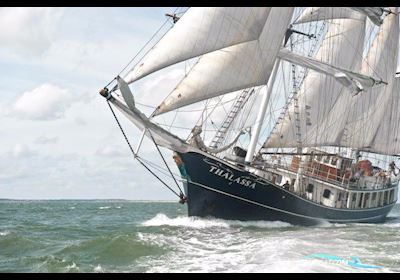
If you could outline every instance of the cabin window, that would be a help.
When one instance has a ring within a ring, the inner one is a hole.
[[[337,157],[333,157],[331,161],[331,164],[336,166],[338,159]]]
[[[372,200],[376,200],[377,194],[378,193],[373,193],[372,196]]]
[[[391,190],[390,193],[389,203],[392,203],[394,199],[394,190]]]
[[[384,193],[384,197],[383,202],[385,204],[387,204],[388,192],[389,191],[385,191]]]
[[[361,193],[360,195],[360,199],[358,204],[358,208],[362,208],[362,205],[364,197],[364,193]]]
[[[323,193],[323,197],[325,198],[329,198],[331,193],[332,192],[328,189],[325,189]]]
[[[279,184],[282,182],[282,175],[278,175],[276,179],[276,183]]]
[[[325,158],[324,156],[324,163],[329,163],[330,161],[330,156],[326,156]]]
[[[308,184],[306,190],[308,193],[313,193],[314,188],[313,184]]]

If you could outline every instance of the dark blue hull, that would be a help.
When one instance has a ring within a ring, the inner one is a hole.
[[[395,204],[392,204],[377,208],[361,209],[338,209],[318,204],[302,198],[244,170],[203,154],[191,152],[189,153],[179,154],[184,164],[180,169],[188,178],[185,189],[188,200],[188,212],[189,216],[205,217],[209,216],[223,219],[249,221],[259,220],[270,221],[281,221],[303,225],[315,225],[323,221],[342,223],[356,222],[361,223],[382,223]]]

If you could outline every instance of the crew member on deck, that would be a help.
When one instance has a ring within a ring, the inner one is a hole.
[[[392,161],[389,165],[389,174],[392,174],[392,172],[395,177],[396,175],[397,177],[398,173],[396,173],[395,169],[399,169],[398,170],[400,169],[396,167],[398,166],[396,166],[394,161]]]
[[[283,186],[282,186],[285,190],[289,190],[290,186],[290,184],[288,180],[287,180]]]

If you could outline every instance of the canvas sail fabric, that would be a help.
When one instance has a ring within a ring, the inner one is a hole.
[[[123,79],[129,84],[145,76],[168,66],[217,50],[245,42],[251,41],[258,38],[265,24],[271,9],[270,7],[194,7],[189,9],[175,25],[152,49],[140,64],[130,71]]]
[[[394,79],[391,94],[386,105],[384,109],[385,111],[381,122],[376,133],[376,136],[369,150],[377,153],[381,153],[389,155],[400,155],[400,89],[400,77]]]
[[[154,140],[156,144],[174,151],[185,153],[196,149],[191,146],[178,137],[172,134],[168,131],[153,123],[141,112],[135,108],[130,108],[122,101],[116,96],[114,95],[109,101],[138,128],[143,131],[145,128],[146,130],[145,135],[149,138]]]
[[[270,75],[278,52],[282,45],[283,39],[293,14],[294,8],[290,7],[273,7],[270,12],[264,27],[257,39],[249,42],[236,45],[204,55],[200,58],[198,62],[158,108],[156,114],[161,114],[191,104],[217,96],[246,88],[267,84]]]
[[[388,82],[388,84],[373,88],[360,95],[355,97],[351,103],[352,107],[346,106],[349,112],[345,127],[347,133],[340,139],[340,145],[348,147],[357,148],[385,154],[400,153],[399,147],[394,138],[390,138],[392,131],[397,124],[392,122],[391,115],[398,113],[392,110],[399,110],[398,107],[393,108],[392,100],[397,98],[392,95],[397,95],[395,77],[397,65],[399,46],[399,16],[395,14],[389,14],[384,20],[377,36],[373,42],[363,66],[362,72],[367,75],[373,73]],[[386,141],[387,146],[377,145],[374,143]],[[387,137],[386,140],[380,139]]]
[[[379,25],[382,23],[381,17],[383,14],[383,9],[379,7],[311,7],[306,9],[305,9],[295,22],[295,24],[307,23],[308,22],[323,20],[340,19],[346,19],[363,20],[364,16],[368,16],[374,24]]]
[[[383,20],[382,21],[381,17],[383,14],[384,10],[380,7],[352,7],[353,10],[357,11],[366,15],[374,24],[378,25],[382,24]]]
[[[335,66],[328,63],[322,62],[312,58],[303,56],[292,52],[287,49],[283,49],[278,53],[278,57],[284,60],[300,66],[305,67],[324,74],[332,76],[339,82],[345,86],[351,88],[357,93],[362,90],[373,87],[375,84],[381,81],[368,76]]]
[[[345,19],[364,20],[365,16],[353,10],[349,7],[309,7],[304,10],[295,22],[295,24],[308,23],[308,22],[324,20],[339,19]]]
[[[368,52],[366,59],[362,61],[362,73],[368,75],[375,74],[389,83],[374,87],[358,95],[352,97],[345,92],[339,95],[337,99],[331,101],[330,110],[322,116],[322,121],[319,121],[319,116],[312,120],[317,122],[317,125],[311,127],[307,134],[307,138],[303,140],[302,146],[340,146],[364,150],[384,154],[391,154],[400,153],[396,132],[390,131],[396,128],[396,124],[392,123],[392,116],[397,116],[398,107],[392,107],[391,100],[396,100],[396,96],[399,94],[396,90],[395,73],[397,64],[397,60],[399,39],[399,27],[398,16],[394,14],[390,14],[384,20]],[[388,140],[381,140],[386,135]]]
[[[310,70],[304,80],[297,94],[298,102],[298,107],[297,111],[293,102],[289,106],[281,120],[279,120],[263,147],[267,148],[290,147],[298,147],[298,140],[301,140],[302,146],[310,146],[321,145],[325,143],[325,138],[322,139],[318,138],[319,134],[310,138],[310,131],[314,130],[320,132],[318,128],[329,113],[340,95],[346,95],[349,99],[351,96],[350,89],[345,86],[341,83],[333,76],[323,74],[314,70]],[[360,70],[361,66],[364,39],[365,35],[366,17],[364,16],[364,20],[342,19],[334,19],[331,23],[318,51],[315,56],[314,60],[353,70]],[[296,119],[296,111],[298,112],[298,122]],[[300,131],[296,128],[299,124]],[[299,131],[300,135],[296,135]]]

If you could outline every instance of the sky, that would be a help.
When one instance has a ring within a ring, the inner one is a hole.
[[[177,8],[171,7],[87,8],[40,8],[0,7],[0,107],[0,198],[17,199],[118,199],[141,200],[177,200],[172,194],[153,177],[133,158],[105,101],[98,93],[99,89],[108,84],[136,54],[166,19],[165,14],[172,13]],[[184,75],[183,65],[175,65],[145,78],[131,86],[139,108],[147,113],[152,112],[146,107],[140,107],[142,103],[153,106],[158,105]],[[140,155],[162,166],[162,161],[152,143],[146,139],[140,149]],[[141,133],[124,117],[116,112],[133,147],[137,145]],[[200,114],[180,112],[183,116],[177,125],[182,126],[195,123]],[[173,172],[180,174],[172,159],[172,153],[167,150],[162,150]],[[186,136],[188,131],[181,131],[180,137]],[[226,94],[227,101],[233,97]]]
[[[104,99],[97,92],[115,77],[165,20],[165,13],[172,13],[175,8],[58,8],[0,8],[0,124],[0,198],[19,199],[121,199],[144,200],[175,200],[174,196],[157,182],[132,156]],[[180,72],[172,69],[134,87],[135,91],[167,92],[164,87],[177,79]],[[122,117],[118,115],[131,142],[135,146],[140,133]],[[151,143],[145,142],[140,151],[144,157],[157,157]],[[172,164],[171,154],[164,151],[166,157]],[[172,163],[173,172],[178,172]]]

